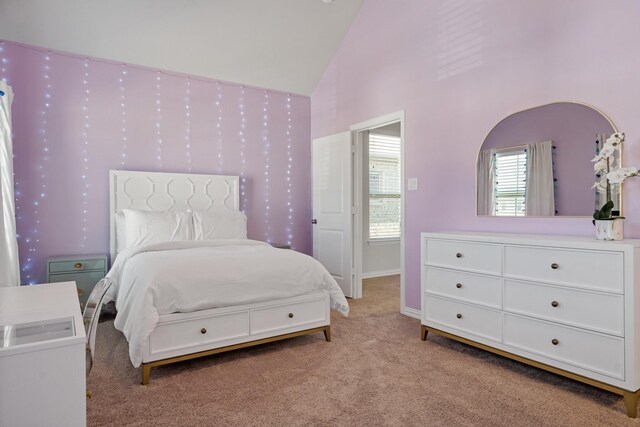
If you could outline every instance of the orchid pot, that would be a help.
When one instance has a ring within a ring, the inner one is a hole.
[[[612,241],[619,240],[623,240],[624,236],[623,230],[624,220],[623,216],[604,220],[595,220],[595,236],[597,240],[608,240]]]

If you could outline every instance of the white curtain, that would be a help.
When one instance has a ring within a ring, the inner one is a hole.
[[[11,105],[13,98],[13,93],[10,86],[0,79],[0,91],[4,93],[0,98],[0,287],[16,286],[20,284],[19,272],[18,249],[16,235],[15,208],[13,170],[13,151],[11,135]]]
[[[555,216],[553,164],[553,148],[551,140],[532,144],[527,144],[527,161],[526,178],[525,211],[526,215],[543,216]]]
[[[478,215],[494,215],[494,210],[495,199],[494,197],[495,175],[495,149],[490,149],[488,150],[481,150],[479,154],[477,170],[477,211]]]

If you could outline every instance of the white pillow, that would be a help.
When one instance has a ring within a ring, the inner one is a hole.
[[[116,252],[119,253],[127,247],[126,240],[126,235],[125,220],[124,215],[121,211],[114,214],[115,219],[116,239]]]
[[[125,239],[127,247],[149,244],[183,240],[189,240],[193,239],[193,221],[191,212],[144,211],[140,210],[124,209],[125,229]]]
[[[247,219],[243,212],[214,213],[204,212],[193,212],[195,240],[235,239],[247,239]]]

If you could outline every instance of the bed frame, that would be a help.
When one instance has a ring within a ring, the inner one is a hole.
[[[189,313],[177,313],[161,315],[157,326],[145,343],[142,367],[142,384],[148,384],[151,368],[204,356],[322,331],[327,341],[331,341],[329,291],[319,291],[295,297],[229,307],[216,308]],[[129,171],[111,170],[110,175],[110,232],[111,260],[115,260],[117,244],[116,237],[115,214],[127,208],[155,211],[183,211],[187,209],[214,212],[234,212],[239,210],[239,177],[233,176]]]

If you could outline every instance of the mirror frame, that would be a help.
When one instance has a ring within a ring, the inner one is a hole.
[[[556,104],[574,104],[587,107],[599,113],[611,126],[614,132],[620,132],[611,118],[601,110],[589,104],[578,101],[555,101],[523,109],[510,114],[497,122],[487,133],[483,139],[476,156],[475,173],[474,181],[475,183],[474,191],[475,209],[475,216],[485,218],[592,218],[592,215],[556,215],[552,216],[526,215],[522,216],[510,215],[499,216],[495,215],[480,215],[478,212],[478,164],[480,153],[484,144],[488,137],[495,128],[503,122],[513,116],[527,111]],[[619,206],[620,216],[624,216],[623,189],[622,184],[620,184],[620,201]],[[623,164],[622,146],[619,153],[620,156],[619,161],[621,168]],[[595,174],[594,181],[595,183]]]

